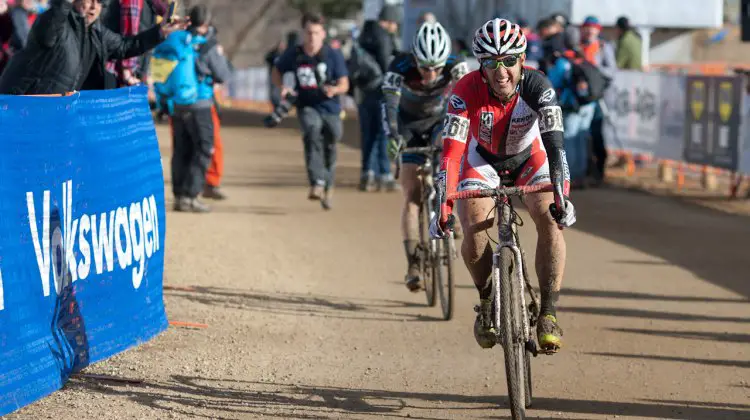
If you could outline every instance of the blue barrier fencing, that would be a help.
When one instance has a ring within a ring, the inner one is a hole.
[[[56,97],[0,96],[0,132],[2,136],[0,159],[0,338],[0,416],[12,412],[61,388],[72,373],[151,339],[168,327],[162,294],[165,234],[164,180],[154,124],[147,101],[147,87],[140,86],[107,91],[89,91]]]

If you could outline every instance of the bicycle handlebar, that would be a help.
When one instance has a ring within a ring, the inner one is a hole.
[[[478,198],[504,196],[502,197],[517,196],[539,193],[550,192],[554,192],[554,185],[550,183],[544,183],[542,184],[527,186],[501,187],[490,189],[486,189],[463,191],[449,194],[447,199],[452,201],[459,200]]]

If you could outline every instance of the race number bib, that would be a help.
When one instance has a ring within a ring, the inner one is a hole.
[[[402,86],[403,76],[399,74],[391,72],[387,72],[384,78],[383,85],[383,89],[387,90],[396,91],[400,91]]]
[[[154,83],[165,83],[170,75],[174,70],[179,62],[176,60],[171,60],[159,58],[152,58],[150,63],[151,71],[151,77]]]
[[[466,143],[469,131],[469,119],[455,115],[448,114],[445,119],[445,123],[442,135],[444,139],[450,139],[458,141],[462,143]]]

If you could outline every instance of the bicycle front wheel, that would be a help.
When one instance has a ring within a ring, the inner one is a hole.
[[[528,389],[526,385],[530,372],[527,371],[527,354],[523,334],[522,317],[521,290],[512,282],[515,268],[513,251],[509,248],[503,246],[500,250],[499,259],[499,270],[500,316],[500,329],[505,361],[506,374],[511,413],[514,420],[520,420],[525,419],[525,409],[530,403],[530,396],[526,395]]]
[[[454,290],[453,261],[453,257],[455,249],[455,242],[452,236],[448,236],[446,239],[436,241],[436,249],[435,262],[433,266],[433,277],[437,287],[439,294],[444,321],[452,319],[453,312]]]

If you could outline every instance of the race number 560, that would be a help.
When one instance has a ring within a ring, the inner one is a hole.
[[[443,132],[443,138],[449,138],[465,143],[468,137],[469,125],[469,119],[453,115],[447,115],[445,125]]]

